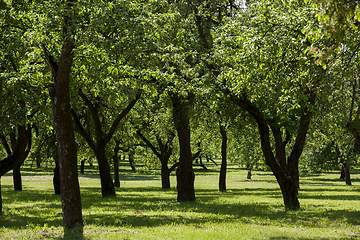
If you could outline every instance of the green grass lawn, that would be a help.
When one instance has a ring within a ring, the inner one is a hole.
[[[117,198],[101,198],[100,180],[94,171],[79,176],[82,197],[85,239],[360,239],[360,172],[352,173],[353,186],[347,186],[339,177],[339,173],[331,173],[301,176],[301,189],[299,195],[301,210],[294,212],[284,210],[281,192],[271,172],[253,172],[253,180],[247,180],[245,171],[231,165],[227,178],[227,193],[218,193],[218,168],[213,168],[208,171],[196,170],[195,188],[197,201],[193,203],[176,203],[176,179],[172,175],[171,182],[173,188],[165,191],[161,189],[161,184],[158,172],[139,173],[127,171],[121,174],[121,186],[117,191]],[[0,217],[0,239],[62,239],[63,235],[60,197],[53,194],[51,171],[23,171],[23,192],[13,192],[12,177],[8,174],[2,178],[3,213]]]

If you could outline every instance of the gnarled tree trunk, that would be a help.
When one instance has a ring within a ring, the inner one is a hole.
[[[73,51],[75,46],[73,37],[74,31],[73,20],[66,14],[64,15],[63,36],[63,43],[60,57],[58,65],[54,60],[54,58],[47,50],[45,46],[43,46],[45,53],[45,59],[52,73],[54,79],[54,83],[53,87],[50,91],[50,95],[52,102],[54,126],[56,137],[59,166],[61,194],[63,218],[63,225],[66,234],[71,229],[77,228],[82,230],[83,224],[81,198],[78,178],[77,163],[77,144],[75,139],[70,107],[70,76],[73,59]],[[72,11],[72,6],[75,1],[67,0],[68,8],[68,13]]]
[[[268,121],[259,109],[248,100],[245,95],[238,96],[234,96],[225,91],[225,93],[229,94],[232,101],[240,107],[248,112],[253,116],[257,123],[260,135],[262,152],[265,158],[265,162],[271,169],[276,178],[281,190],[283,197],[285,208],[291,210],[296,210],[300,208],[300,204],[298,200],[299,176],[298,165],[300,157],[304,147],[307,133],[309,128],[311,116],[311,107],[315,102],[316,94],[308,90],[308,102],[303,105],[295,141],[291,150],[290,154],[286,156],[285,146],[289,141],[289,135],[286,131],[286,139],[283,141],[282,135],[279,127],[275,121]],[[275,142],[275,149],[276,155],[274,155],[270,141],[270,132],[269,125],[272,131]]]
[[[178,192],[177,201],[182,202],[191,201],[195,201],[195,197],[194,184],[195,176],[192,165],[193,158],[192,156],[190,142],[190,126],[189,113],[194,95],[189,94],[188,99],[186,99],[182,96],[175,93],[173,93],[171,97],[172,102],[173,106],[173,118],[175,127],[178,134],[179,143],[180,147],[180,153],[179,164],[178,168],[176,172],[177,180],[177,188]]]

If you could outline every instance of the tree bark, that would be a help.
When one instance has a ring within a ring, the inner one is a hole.
[[[162,164],[161,171],[161,175],[162,189],[170,189],[170,173],[171,173],[169,169],[167,164]]]
[[[176,93],[173,93],[171,97],[172,102],[173,106],[173,118],[175,127],[178,134],[179,143],[180,147],[180,152],[179,165],[176,172],[177,180],[177,188],[178,192],[177,201],[182,202],[195,201],[195,197],[194,184],[195,176],[192,165],[193,158],[192,156],[190,142],[190,127],[189,112],[195,95],[189,94],[188,99],[186,99],[182,96],[180,96]]]
[[[120,149],[119,144],[120,146],[120,142],[118,141],[116,141],[116,145],[115,145],[113,158],[114,172],[114,186],[116,187],[120,187],[119,174],[119,158],[118,153]]]
[[[20,172],[21,165],[16,165],[15,167],[14,165],[13,172],[13,178],[14,190],[17,191],[22,191],[22,186],[21,171]]]
[[[54,191],[56,195],[60,195],[61,194],[60,179],[60,171],[58,158],[56,156],[55,161],[55,168],[53,170],[54,173],[53,178],[53,183]]]
[[[102,196],[105,197],[111,197],[116,196],[115,189],[115,188],[111,174],[109,163],[107,159],[105,147],[100,148],[98,147],[96,152],[95,153],[96,156],[98,161],[100,176],[101,184]]]
[[[81,160],[80,165],[80,173],[83,174],[85,173],[85,163],[86,159],[82,159],[84,160]]]
[[[63,224],[64,228],[69,229],[78,228],[83,226],[82,210],[77,168],[77,146],[75,140],[71,116],[70,107],[69,84],[71,67],[73,58],[73,52],[74,44],[70,39],[65,42],[60,59],[59,66],[54,79],[54,86],[52,95],[53,113],[58,153],[61,191],[62,206],[63,212]]]
[[[220,123],[220,131],[222,139],[221,152],[222,157],[222,161],[220,170],[219,185],[219,191],[222,192],[226,192],[226,179],[227,161],[227,136],[226,129],[224,125]]]
[[[54,79],[54,83],[53,87],[50,91],[50,95],[52,102],[53,110],[54,126],[56,137],[59,166],[61,193],[61,197],[63,217],[63,226],[66,231],[76,228],[81,230],[83,226],[82,209],[77,167],[77,145],[75,141],[74,132],[71,115],[70,98],[69,88],[70,84],[70,76],[73,59],[74,39],[73,41],[74,31],[72,21],[68,16],[64,16],[65,23],[63,27],[63,40],[64,40],[58,65],[54,62],[53,58],[43,45],[46,57],[45,59],[52,73]],[[68,11],[71,11],[73,1],[68,1]]]
[[[1,175],[0,177],[0,215],[2,212],[2,196],[1,183]]]

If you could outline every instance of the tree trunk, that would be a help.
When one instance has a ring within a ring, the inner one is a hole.
[[[41,168],[40,156],[37,156],[36,159],[36,166],[38,169]]]
[[[342,156],[339,148],[334,144],[336,143],[332,142],[334,148],[338,159],[339,159],[342,166],[343,171],[346,184],[347,185],[351,185],[350,172],[349,167],[345,160]]]
[[[116,145],[115,145],[113,158],[114,172],[114,186],[116,187],[120,187],[119,174],[119,160],[118,153],[120,149],[119,147],[120,143],[119,141],[116,141]]]
[[[83,174],[85,173],[85,163],[86,159],[82,159],[84,160],[81,160],[80,165],[80,173]]]
[[[8,145],[4,136],[0,135],[1,140],[8,154],[7,157],[0,161],[0,178],[5,174],[11,170],[16,170],[16,166],[21,166],[24,161],[30,152],[32,138],[30,125],[27,130],[25,125],[18,125],[16,129],[17,129],[17,138],[12,140],[12,152],[10,149],[9,145]],[[18,184],[14,182],[14,187]]]
[[[129,156],[129,163],[132,170],[132,171],[136,171],[136,169],[134,163],[134,152],[132,151],[130,151]]]
[[[161,174],[162,189],[170,189],[170,171],[167,165],[162,163]]]
[[[230,95],[232,101],[240,107],[248,112],[253,116],[257,123],[260,136],[262,151],[265,159],[265,163],[270,167],[277,180],[282,192],[285,208],[291,210],[296,210],[300,208],[298,197],[299,176],[298,171],[298,162],[304,147],[307,133],[310,125],[311,113],[309,105],[314,105],[316,96],[317,95],[309,90],[308,95],[308,102],[302,108],[301,114],[296,137],[290,153],[286,158],[285,147],[289,140],[282,141],[282,138],[280,128],[275,121],[271,121],[270,124],[259,109],[243,96],[236,96]],[[270,139],[269,124],[272,130],[275,142],[276,158],[273,152]]]
[[[225,126],[220,123],[220,131],[222,139],[221,152],[222,157],[222,161],[220,170],[219,185],[219,191],[222,192],[226,192],[226,179],[227,161],[227,135]]]
[[[17,191],[22,191],[22,184],[21,173],[20,171],[21,165],[16,165],[13,169],[13,178],[14,190]]]
[[[55,159],[55,167],[53,171],[54,172],[53,181],[54,191],[56,195],[60,195],[61,194],[60,179],[60,173],[59,164],[57,159]]]
[[[352,185],[350,176],[350,172],[348,164],[345,162],[343,164],[344,168],[345,178],[346,185]]]
[[[98,148],[96,152],[95,152],[98,162],[101,184],[102,196],[105,197],[111,197],[116,196],[115,189],[113,181],[111,174],[110,167],[107,159],[106,152],[105,148]]]
[[[345,172],[343,164],[341,167],[340,179],[345,179]]]
[[[1,182],[1,175],[0,177],[0,215],[2,212],[2,195]]]
[[[179,143],[180,147],[180,153],[179,164],[178,168],[176,172],[177,180],[177,188],[178,192],[177,201],[182,202],[191,201],[195,201],[195,197],[194,184],[195,176],[192,165],[193,158],[192,156],[190,142],[190,130],[189,111],[191,107],[191,100],[187,99],[184,99],[184,97],[173,94],[171,99],[173,104],[173,116],[174,124],[178,134]]]
[[[117,154],[115,159],[115,157],[113,158],[114,166],[114,186],[116,187],[120,187],[119,174],[119,160],[117,156]]]
[[[286,209],[291,210],[297,210],[300,208],[300,204],[298,200],[298,189],[296,183],[291,179],[286,177],[279,179],[278,177],[277,179],[280,186],[283,197],[284,204]]]
[[[75,141],[73,125],[70,108],[70,101],[69,86],[71,69],[73,61],[73,55],[74,43],[71,35],[73,26],[71,25],[73,21],[67,17],[65,17],[64,35],[68,36],[64,40],[58,66],[51,58],[43,45],[43,47],[47,54],[46,61],[53,74],[54,80],[54,85],[50,92],[53,108],[54,127],[56,136],[59,166],[61,193],[63,220],[63,225],[65,232],[66,231],[76,228],[81,230],[83,226],[82,209],[77,167],[77,145]],[[72,5],[71,1],[69,1],[69,7]]]

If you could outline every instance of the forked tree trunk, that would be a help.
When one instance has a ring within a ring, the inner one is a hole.
[[[110,167],[106,155],[106,146],[109,142],[113,136],[120,122],[129,112],[133,108],[135,104],[139,99],[141,95],[141,93],[136,94],[135,98],[130,102],[124,110],[120,113],[118,115],[111,125],[111,127],[107,133],[103,132],[102,127],[102,123],[100,119],[100,115],[98,107],[94,104],[91,101],[80,89],[79,92],[79,96],[83,99],[85,103],[88,107],[90,111],[94,126],[95,136],[96,141],[94,141],[93,137],[91,132],[86,131],[77,114],[72,108],[71,112],[73,117],[75,121],[76,126],[79,132],[83,137],[94,152],[97,158],[98,162],[101,181],[102,193],[102,197],[115,196],[115,188],[113,180],[111,176]]]
[[[311,116],[311,107],[315,102],[316,94],[311,91],[307,91],[308,98],[302,109],[295,141],[293,144],[290,154],[286,156],[285,146],[289,141],[289,135],[287,131],[285,142],[283,140],[280,128],[275,121],[270,121],[270,124],[258,107],[252,104],[244,95],[236,96],[230,95],[232,101],[240,107],[248,112],[253,116],[257,123],[261,142],[262,151],[265,159],[265,163],[270,167],[277,180],[282,192],[285,208],[291,210],[296,210],[300,208],[300,204],[298,200],[299,175],[298,168],[298,163],[304,147],[307,133],[309,128]],[[272,146],[271,145],[269,125],[271,128],[275,143],[275,148],[276,156],[274,155]],[[229,94],[226,90],[225,93]]]
[[[222,157],[222,161],[220,170],[219,187],[219,191],[221,192],[225,192],[226,190],[226,179],[227,161],[227,135],[225,126],[220,123],[220,131],[222,139],[221,152]]]
[[[150,140],[143,135],[140,130],[136,130],[138,135],[153,152],[158,158],[160,160],[161,164],[161,175],[162,189],[169,189],[170,187],[170,173],[174,170],[174,166],[169,169],[168,167],[169,159],[172,154],[173,149],[172,148],[171,144],[175,135],[173,132],[170,133],[166,142],[162,142],[164,141],[158,136],[156,136],[157,147],[155,147],[155,145],[150,142]]]
[[[177,201],[182,202],[191,201],[195,201],[195,197],[194,184],[195,176],[192,165],[193,158],[192,157],[190,142],[190,128],[189,113],[191,106],[191,102],[194,96],[190,96],[191,99],[184,99],[184,97],[173,94],[171,98],[173,105],[173,118],[175,127],[178,134],[179,143],[180,147],[180,152],[179,165],[176,171],[177,183],[177,188],[178,192]]]

